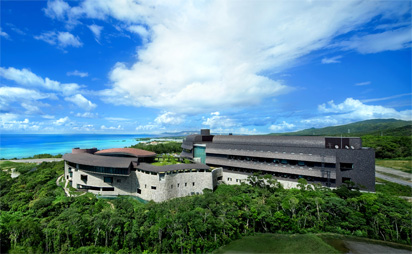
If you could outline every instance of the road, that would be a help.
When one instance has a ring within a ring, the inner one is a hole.
[[[396,183],[412,187],[412,174],[398,170],[393,169],[379,166],[376,166],[375,177],[379,178]],[[385,175],[381,173],[386,173],[391,174],[397,176],[399,176],[399,178],[386,175]],[[410,181],[401,179],[402,178],[411,179],[409,180]]]
[[[34,163],[39,164],[43,162],[50,162],[57,161],[61,161],[64,159],[62,158],[45,158],[41,159],[28,159],[12,160],[8,160],[13,162],[28,163]]]

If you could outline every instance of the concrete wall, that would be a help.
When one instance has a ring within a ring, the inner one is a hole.
[[[127,195],[136,196],[145,200],[152,200],[156,202],[160,202],[177,197],[182,197],[190,195],[201,194],[205,188],[213,190],[216,185],[217,181],[213,181],[217,172],[202,172],[198,171],[175,173],[165,173],[151,174],[150,172],[136,171],[131,171],[130,176],[125,176],[95,173],[87,171],[84,171],[80,168],[76,170],[65,163],[65,180],[72,180],[72,185],[75,189],[80,185],[99,187],[101,190],[87,190],[91,193],[110,196]],[[113,183],[108,183],[104,182],[104,177],[113,177]],[[113,187],[115,191],[102,191],[106,187]],[[81,181],[81,175],[87,175],[87,182]],[[69,176],[69,168],[72,168],[72,177]],[[140,193],[137,192],[140,188]]]

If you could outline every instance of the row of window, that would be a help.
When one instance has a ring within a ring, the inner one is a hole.
[[[82,189],[98,191],[114,191],[114,187],[99,187],[83,185],[77,184],[77,189]]]
[[[151,186],[152,191],[153,190],[155,190],[158,188],[155,186]],[[141,190],[139,187],[137,190],[138,195],[139,194],[141,194]],[[184,182],[184,187],[187,187],[188,185],[187,181],[185,184]],[[170,184],[170,189],[173,189],[174,187],[173,183],[171,186]],[[181,187],[180,186],[180,183],[177,183],[177,188]],[[195,182],[192,182],[192,186],[195,186]],[[147,188],[147,184],[145,184],[145,188]]]
[[[82,170],[100,173],[112,174],[129,175],[129,169],[127,168],[120,168],[104,167],[96,166],[82,165],[71,163],[69,162],[68,164],[76,169],[79,168]],[[69,173],[71,170],[71,168],[69,168]]]

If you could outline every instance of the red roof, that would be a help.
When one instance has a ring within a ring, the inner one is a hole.
[[[107,149],[99,151],[94,154],[99,155],[127,155],[135,157],[152,157],[156,156],[156,153],[144,150],[132,148],[114,148],[110,149]]]

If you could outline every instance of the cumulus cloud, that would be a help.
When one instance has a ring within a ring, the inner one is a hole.
[[[93,24],[88,26],[90,30],[91,30],[94,35],[97,41],[98,40],[100,39],[100,35],[103,28],[102,26],[98,26],[98,25]]]
[[[342,58],[342,56],[338,55],[340,56],[337,56],[329,58],[323,58],[321,61],[322,64],[326,64],[339,63],[342,61],[338,60]]]
[[[384,107],[379,105],[367,105],[358,100],[351,98],[347,98],[343,103],[337,104],[332,100],[325,104],[325,103],[318,106],[319,112],[324,113],[334,113],[336,118],[341,119],[361,120],[381,118],[394,118],[404,120],[412,120],[412,110],[408,110],[398,111],[393,108]]]
[[[232,127],[237,126],[237,124],[234,120],[229,118],[226,116],[221,116],[219,112],[213,112],[215,113],[211,113],[211,117],[205,118],[203,118],[203,120],[202,124],[205,125],[209,126],[209,128],[228,128]]]
[[[17,108],[16,104],[26,110],[26,114],[41,113],[41,111],[39,107],[47,105],[36,101],[48,98],[54,98],[54,94],[41,93],[34,90],[17,87],[11,87],[5,86],[0,88],[0,110],[4,112],[14,110]]]
[[[89,118],[96,118],[98,117],[98,113],[84,112],[86,113],[78,113],[75,115],[76,117]]]
[[[35,39],[44,41],[49,44],[53,45],[57,45],[62,48],[64,48],[68,46],[77,47],[81,47],[83,44],[78,36],[74,36],[74,35],[68,32],[59,32],[57,33],[53,31],[49,32],[46,32],[34,37]]]
[[[47,4],[47,8],[44,9],[45,14],[50,17],[52,18],[63,19],[67,11],[70,10],[70,6],[65,2],[61,0],[57,0],[53,1],[48,1]]]
[[[90,111],[97,107],[97,105],[86,99],[83,95],[79,94],[77,94],[75,95],[70,97],[66,97],[65,100],[73,103],[79,107],[85,110]]]
[[[283,132],[284,131],[293,129],[296,126],[293,124],[288,123],[284,121],[282,123],[278,124],[271,125],[269,128],[271,131],[279,132]]]
[[[53,122],[53,124],[60,126],[68,122],[69,121],[69,117],[65,116],[67,117],[61,118]]]
[[[131,120],[127,118],[115,117],[105,117],[104,119],[108,120],[109,121],[126,121]]]
[[[67,75],[70,76],[78,76],[84,78],[82,77],[87,77],[88,75],[88,73],[86,72],[81,72],[77,70],[71,72],[67,72]]]
[[[7,68],[0,67],[0,76],[7,79],[12,80],[18,84],[28,86],[36,86],[55,91],[59,91],[65,95],[69,95],[77,92],[80,87],[77,83],[71,83],[63,84],[57,81],[52,80],[46,77],[45,79],[38,76],[29,70],[24,68],[20,70],[12,67]]]
[[[172,112],[164,112],[164,113],[160,115],[155,119],[155,123],[162,125],[166,124],[167,125],[175,125],[179,124],[183,122],[184,118],[182,115],[178,115]]]

